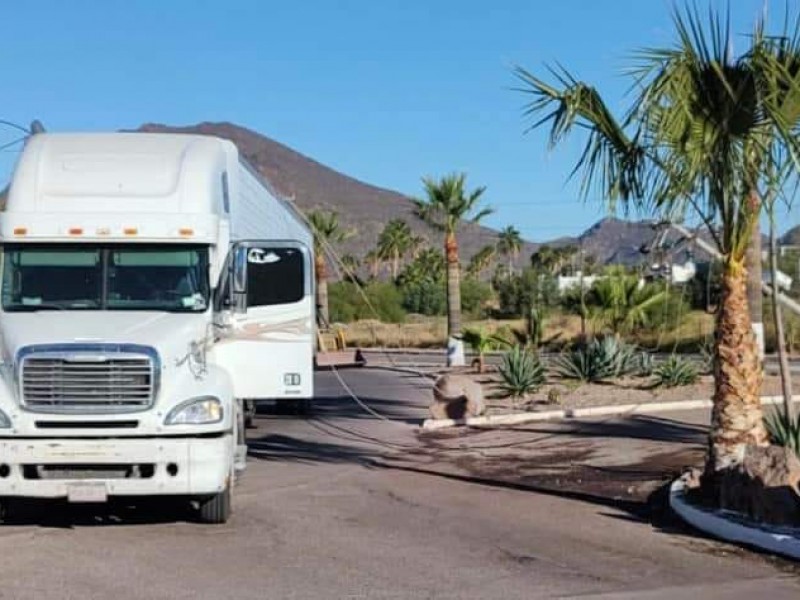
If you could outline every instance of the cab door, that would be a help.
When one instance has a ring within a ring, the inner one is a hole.
[[[214,360],[230,373],[236,398],[305,399],[313,397],[313,361],[316,331],[311,252],[305,245],[296,241],[264,242],[241,242],[233,246],[226,282],[221,286],[218,310],[218,338],[212,350]]]

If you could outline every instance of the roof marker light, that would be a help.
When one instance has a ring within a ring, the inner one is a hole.
[[[127,227],[129,228],[124,228],[123,231],[124,235],[133,236],[137,235],[138,233],[138,228],[132,227]]]
[[[70,235],[82,235],[83,233],[83,228],[79,227],[72,227],[68,229],[69,236]]]
[[[96,229],[96,234],[99,235],[110,235],[111,231],[110,228],[106,227],[100,227]]]
[[[13,230],[13,234],[16,236],[23,236],[27,235],[28,231],[29,230],[25,227],[15,227]]]
[[[183,237],[192,237],[194,234],[194,230],[191,228],[183,228],[179,229],[179,235]]]

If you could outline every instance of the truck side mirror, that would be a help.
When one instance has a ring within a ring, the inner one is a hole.
[[[248,249],[244,247],[238,247],[236,251],[234,259],[232,278],[233,280],[232,285],[234,294],[244,294],[247,290],[247,257]]]

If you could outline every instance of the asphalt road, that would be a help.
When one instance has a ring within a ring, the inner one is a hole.
[[[415,376],[364,369],[341,373],[346,384],[371,407],[390,420],[377,419],[352,401],[334,373],[319,373],[320,399],[313,419],[264,414],[250,433],[251,455],[247,473],[236,490],[234,516],[226,526],[205,526],[186,521],[182,512],[159,507],[79,508],[62,505],[30,506],[18,522],[0,527],[3,570],[0,598],[465,598],[607,597],[612,598],[751,598],[757,594],[772,600],[800,597],[800,572],[788,563],[711,541],[667,521],[654,524],[642,509],[640,487],[652,483],[666,453],[688,461],[702,446],[703,413],[573,423],[419,438],[415,431],[429,397],[426,382]]]

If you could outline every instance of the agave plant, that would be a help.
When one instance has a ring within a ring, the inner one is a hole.
[[[528,396],[536,391],[546,381],[545,367],[538,357],[528,350],[516,344],[503,357],[503,362],[499,368],[499,372],[502,379],[500,389],[504,397],[511,397],[514,403],[526,400]]]
[[[554,367],[557,374],[568,379],[575,379],[586,382],[595,382],[620,377],[631,374],[637,371],[637,353],[636,348],[614,337],[607,337],[602,339],[594,338],[584,345],[580,346],[556,359]]]
[[[648,377],[652,376],[655,370],[655,365],[653,355],[647,351],[643,351],[638,355],[636,369],[636,374],[642,377]]]
[[[714,366],[714,341],[713,336],[707,336],[701,343],[699,349],[701,360],[701,372],[704,374],[712,374]]]
[[[694,364],[688,360],[673,354],[664,362],[657,367],[654,372],[656,379],[656,385],[663,387],[674,387],[690,385],[696,382],[699,376],[699,372]]]
[[[800,414],[795,419],[783,412],[776,410],[764,417],[764,424],[768,433],[770,440],[773,444],[790,448],[800,457]]]

